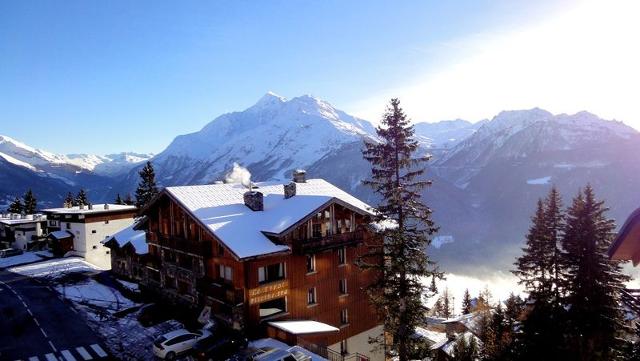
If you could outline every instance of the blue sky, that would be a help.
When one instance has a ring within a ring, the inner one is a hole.
[[[196,131],[221,113],[247,108],[269,90],[287,97],[313,93],[344,110],[375,121],[390,96],[406,97],[407,109],[414,120],[427,121],[458,117],[474,120],[492,116],[499,110],[540,105],[555,111],[601,110],[586,95],[569,105],[539,96],[545,92],[543,88],[513,98],[481,100],[479,89],[509,87],[475,75],[487,73],[482,55],[488,51],[491,63],[514,42],[543,46],[554,41],[543,40],[565,16],[586,24],[596,11],[580,13],[582,2],[534,1],[413,1],[391,2],[357,1],[188,1],[174,2],[144,1],[5,1],[0,4],[0,133],[37,147],[60,153],[106,153],[123,151],[160,152],[177,135]],[[619,117],[624,115],[613,106],[600,111],[604,116]],[[498,61],[494,71],[503,82],[510,78]],[[519,41],[518,36],[534,35]],[[569,51],[570,43],[559,52]],[[564,74],[563,69],[555,69],[557,74]],[[455,78],[470,73],[462,79]]]

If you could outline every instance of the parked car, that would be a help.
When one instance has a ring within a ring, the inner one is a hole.
[[[153,343],[153,351],[154,355],[161,359],[172,361],[178,356],[184,355],[192,351],[193,345],[200,339],[210,336],[212,334],[207,331],[189,331],[185,329],[181,329],[167,333],[157,338]]]
[[[0,250],[0,258],[5,258],[19,255],[23,254],[23,250],[19,249],[10,248],[6,248],[8,249]]]
[[[252,361],[311,361],[311,357],[304,353],[294,348],[291,348],[287,350],[275,348],[265,351],[252,357]]]
[[[210,361],[225,360],[240,350],[246,348],[248,345],[248,339],[238,331],[225,329],[218,329],[216,332],[209,336],[201,339],[193,346],[193,357],[199,361]]]
[[[137,319],[143,327],[148,327],[162,322],[167,320],[171,317],[171,313],[163,306],[159,304],[151,303],[152,304],[145,305],[141,307],[137,314]]]

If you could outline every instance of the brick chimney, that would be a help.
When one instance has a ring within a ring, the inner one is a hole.
[[[263,198],[263,193],[256,191],[246,191],[243,196],[245,205],[249,208],[254,211],[264,211]]]
[[[296,184],[295,182],[291,182],[287,184],[284,184],[284,198],[287,199],[288,199],[296,195]]]
[[[306,181],[306,171],[301,169],[298,169],[293,171],[293,181],[296,183],[305,183]]]

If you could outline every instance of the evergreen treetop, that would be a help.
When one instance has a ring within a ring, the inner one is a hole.
[[[370,180],[365,181],[381,199],[377,206],[374,221],[381,222],[391,222],[395,226],[381,228],[378,232],[379,239],[384,242],[367,244],[368,253],[359,259],[360,267],[377,271],[378,277],[367,289],[372,303],[377,311],[391,342],[385,349],[389,351],[388,356],[394,354],[398,356],[399,361],[407,361],[413,348],[415,328],[424,323],[425,306],[422,299],[426,294],[427,288],[423,282],[432,277],[443,277],[425,251],[430,243],[430,237],[437,229],[431,218],[431,209],[422,202],[420,192],[430,185],[429,181],[421,180],[428,157],[418,157],[414,155],[418,148],[418,144],[414,137],[414,131],[398,100],[392,99],[376,132],[381,142],[365,142],[364,158],[372,164],[372,175]]]
[[[37,207],[37,201],[31,189],[28,189],[23,198],[24,198],[24,212],[27,214],[32,214],[36,213]]]
[[[151,162],[148,160],[144,167],[139,171],[140,180],[135,195],[136,199],[135,204],[137,208],[143,208],[158,193],[158,189],[156,183],[155,176],[155,172]]]
[[[88,205],[89,203],[86,192],[85,191],[83,188],[81,188],[76,197],[73,205],[79,206],[80,205]]]
[[[8,209],[6,210],[10,213],[13,213],[20,214],[24,212],[24,206],[20,197],[15,197],[14,201],[10,204]]]

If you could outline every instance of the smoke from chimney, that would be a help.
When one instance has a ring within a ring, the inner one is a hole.
[[[230,172],[226,174],[224,182],[227,183],[239,183],[248,188],[252,187],[251,186],[251,173],[245,168],[238,164],[239,163],[234,162],[233,167]]]

